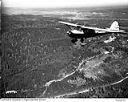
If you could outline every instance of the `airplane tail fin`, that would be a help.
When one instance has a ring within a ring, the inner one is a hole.
[[[119,31],[119,25],[117,21],[115,21],[111,24],[110,29],[110,30]]]

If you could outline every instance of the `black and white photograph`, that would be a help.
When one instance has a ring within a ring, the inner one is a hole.
[[[1,65],[0,67],[1,71],[0,75],[1,89],[1,98],[20,98],[27,98],[50,99],[92,99],[126,99],[127,101],[128,95],[128,0],[3,0],[1,2],[0,29],[1,33],[1,37],[0,44],[1,44],[0,51],[1,59],[0,57]]]

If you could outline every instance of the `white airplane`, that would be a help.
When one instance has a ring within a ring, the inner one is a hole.
[[[110,28],[106,28],[106,29],[94,27],[89,27],[82,25],[75,24],[67,22],[60,21],[58,22],[66,25],[70,27],[71,29],[66,33],[70,36],[69,37],[73,38],[73,39],[76,43],[77,39],[81,39],[81,42],[83,42],[83,38],[91,37],[100,35],[105,34],[120,33],[126,34],[127,33],[123,30],[120,30],[119,27],[119,25],[117,21],[115,21],[111,24]]]

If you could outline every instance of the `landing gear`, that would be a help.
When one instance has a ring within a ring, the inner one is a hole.
[[[85,38],[73,38],[72,41],[75,45],[79,46],[83,46],[87,43],[85,43]]]
[[[74,37],[71,41],[73,42],[71,43],[76,43],[77,41],[76,37],[75,39]]]

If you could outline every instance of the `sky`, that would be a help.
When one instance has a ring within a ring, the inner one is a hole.
[[[6,7],[11,7],[26,8],[51,8],[66,7],[86,7],[101,6],[112,6],[121,5],[125,5],[127,4],[128,6],[128,0],[3,0],[2,3],[3,6]]]

